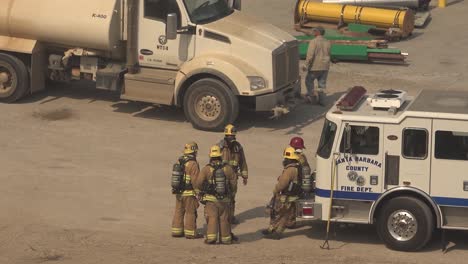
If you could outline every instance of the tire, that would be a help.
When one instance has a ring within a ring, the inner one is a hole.
[[[404,196],[392,199],[386,203],[380,212],[377,221],[377,231],[380,237],[389,248],[400,251],[417,251],[424,247],[429,241],[431,239],[434,228],[434,219],[430,208],[422,201],[413,197]],[[401,228],[398,228],[397,222],[401,224]]]
[[[237,119],[239,112],[239,103],[237,98],[227,86],[227,85],[217,79],[205,78],[195,82],[189,87],[187,92],[184,97],[184,112],[186,117],[191,123],[194,128],[202,130],[215,131],[222,131],[225,125],[233,122]]]
[[[0,102],[5,103],[12,103],[18,100],[24,96],[29,89],[29,76],[28,71],[25,65],[22,61],[15,57],[8,54],[0,53]]]

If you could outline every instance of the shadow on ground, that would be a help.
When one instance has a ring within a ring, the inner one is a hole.
[[[452,1],[448,1],[447,6],[446,4],[447,7],[458,4],[459,3],[461,3],[465,1],[463,0],[456,0]]]
[[[115,102],[120,101],[119,97],[114,93],[107,91],[93,88],[94,83],[90,82],[85,81],[81,82],[73,82],[68,84],[64,83],[52,83],[48,84],[46,90],[36,93],[19,101],[18,104],[26,104],[35,102],[39,102],[39,104],[45,104],[59,100],[63,98],[68,98],[80,100],[85,100],[91,103],[98,101]]]
[[[329,235],[329,250],[338,250],[353,244],[371,244],[385,246],[378,236],[374,225],[347,224],[333,223],[332,222]],[[427,246],[420,251],[422,252],[432,252],[439,251],[446,254],[460,250],[468,250],[468,244],[466,239],[468,231],[464,231],[446,230],[446,242],[447,248],[445,252],[442,251],[442,238],[441,231],[435,231],[431,240]],[[298,236],[305,236],[311,239],[318,241],[320,245],[324,244],[326,236],[326,222],[315,222],[307,224],[299,224],[298,228],[293,230],[286,230],[282,238],[282,240]],[[264,239],[260,229],[259,231],[237,235],[240,239],[241,243],[249,243]]]
[[[115,112],[128,114],[132,116],[149,119],[182,122],[187,122],[182,109],[174,107],[162,106],[156,106],[152,104],[146,103],[126,101],[122,101],[117,94],[107,91],[95,89],[91,83],[87,82],[82,83],[60,84],[50,84],[46,90],[33,95],[24,99],[19,102],[21,104],[28,104],[37,102],[42,105],[57,101],[63,98],[68,98],[85,101],[90,104],[97,101],[110,102]],[[333,104],[343,93],[341,92],[329,95],[326,99],[325,106],[313,105],[303,103],[299,105],[288,114],[276,119],[271,119],[272,113],[266,112],[262,113],[242,112],[241,113],[236,123],[240,130],[244,130],[256,127],[261,127],[271,129],[271,131],[284,130],[284,134],[302,134],[302,129],[307,126],[322,118]]]
[[[261,218],[266,217],[265,210],[265,206],[260,206],[253,208],[243,212],[236,214],[236,218],[238,219],[239,223],[240,224],[241,224],[249,220],[251,220],[257,218]]]
[[[247,112],[242,112],[238,120],[239,131],[255,127],[261,127],[270,129],[271,131],[286,130],[283,132],[287,135],[296,134],[301,135],[303,134],[302,129],[323,118],[334,103],[337,100],[345,93],[343,92],[337,92],[339,93],[329,94],[326,99],[324,106],[307,104],[303,103],[298,106],[288,114],[277,119],[271,120],[271,113],[258,113],[254,114]]]

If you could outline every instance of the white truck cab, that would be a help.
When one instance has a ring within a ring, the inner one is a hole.
[[[273,26],[246,15],[240,11],[240,0],[82,0],[79,5],[73,0],[0,0],[0,5],[5,8],[0,9],[0,102],[13,102],[28,94],[45,89],[45,78],[57,81],[66,81],[84,79],[96,81],[96,88],[119,92],[122,99],[183,107],[187,118],[196,128],[207,130],[220,130],[227,124],[235,121],[241,108],[256,111],[270,111],[274,109],[287,112],[287,107],[300,92],[299,59],[298,43],[292,36]],[[18,82],[13,82],[14,77],[19,75]]]
[[[395,90],[385,90],[369,96],[363,87],[354,87],[345,95],[338,102],[327,114],[317,153],[315,198],[311,200],[299,201],[298,216],[303,219],[362,224],[376,224],[379,236],[389,247],[398,250],[411,251],[420,249],[426,245],[435,228],[468,230],[468,147],[468,96],[465,92],[437,91],[424,90],[416,97],[408,96],[405,91]]]

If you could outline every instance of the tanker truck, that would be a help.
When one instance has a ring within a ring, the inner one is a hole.
[[[45,89],[48,81],[65,82],[84,80],[93,81],[97,89],[109,90],[118,94],[122,100],[137,101],[183,108],[186,117],[195,128],[205,130],[219,130],[236,120],[240,109],[259,111],[287,112],[289,105],[300,92],[299,62],[298,43],[292,36],[273,26],[246,15],[240,10],[240,0],[64,0],[0,0],[0,103],[12,103],[28,95]]]

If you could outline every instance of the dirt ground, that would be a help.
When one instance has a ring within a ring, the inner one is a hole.
[[[313,157],[323,122],[321,118],[328,108],[304,105],[280,120],[269,120],[267,115],[243,113],[239,120],[240,131],[239,140],[244,144],[249,163],[251,179],[248,186],[241,186],[238,196],[238,217],[242,223],[233,229],[241,239],[241,244],[230,246],[205,246],[202,240],[193,241],[170,238],[170,225],[175,201],[168,188],[171,166],[187,140],[196,140],[201,148],[200,164],[206,164],[209,145],[221,140],[222,134],[196,131],[185,120],[182,111],[171,108],[156,108],[145,104],[124,102],[105,92],[91,90],[85,85],[71,85],[51,88],[46,91],[11,105],[0,105],[0,264],[43,263],[117,264],[122,263],[156,264],[162,263],[341,263],[465,263],[468,256],[467,232],[450,231],[447,235],[451,242],[449,250],[445,255],[440,250],[440,233],[436,233],[432,242],[424,251],[416,253],[402,253],[389,250],[380,241],[373,226],[334,226],[330,251],[320,249],[325,233],[325,226],[319,223],[289,231],[285,239],[274,241],[263,239],[259,231],[268,225],[264,210],[277,176],[281,171],[281,152],[292,136],[299,135],[305,137],[308,157]],[[468,62],[465,58],[468,50],[468,32],[463,17],[468,11],[468,4],[462,0],[451,3],[446,9],[432,9],[432,20],[426,28],[417,30],[409,40],[391,44],[409,53],[409,66],[392,66],[342,63],[334,64],[329,77],[329,105],[349,87],[360,84],[371,90],[386,88],[407,89],[414,95],[421,89],[465,89],[468,77]],[[292,30],[293,0],[244,0],[243,9],[247,12],[260,17],[294,34]],[[199,228],[203,229],[203,209],[199,208]]]

